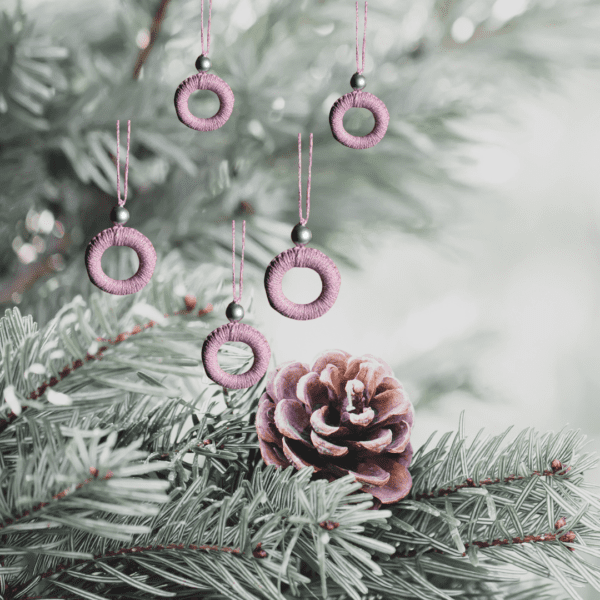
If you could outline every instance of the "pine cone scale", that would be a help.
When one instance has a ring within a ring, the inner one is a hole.
[[[310,419],[305,409],[305,405],[298,400],[282,399],[275,407],[273,419],[276,427],[283,436],[302,442],[309,446],[311,445],[310,438]]]
[[[391,474],[381,467],[374,461],[367,461],[369,462],[359,463],[354,471],[349,469],[346,471],[355,476],[356,480],[366,485],[374,487],[381,487],[388,483]]]
[[[298,442],[293,440],[289,440],[284,437],[283,440],[283,452],[289,463],[295,466],[295,468],[300,469],[307,466],[312,466],[317,471],[321,471],[320,467],[316,465],[318,458],[314,455],[319,454],[315,451],[308,451],[307,447]]]
[[[340,446],[326,440],[321,437],[313,430],[310,435],[312,443],[319,453],[324,455],[331,456],[343,456],[347,454],[349,450],[347,446]]]
[[[392,431],[393,439],[385,450],[391,453],[400,453],[404,451],[410,442],[412,427],[405,421],[390,426]]]
[[[308,365],[298,362],[292,362],[281,368],[274,378],[273,383],[273,391],[276,399],[290,399],[299,400],[296,393],[298,381],[301,377],[309,372]]]
[[[349,441],[349,444],[357,450],[362,451],[373,452],[379,454],[388,448],[392,444],[393,438],[392,429],[382,429],[380,430],[376,430],[374,434],[367,436],[367,439],[358,441]]]
[[[259,437],[263,441],[271,443],[277,443],[281,444],[282,435],[275,425],[274,420],[275,405],[265,392],[261,398],[258,409],[255,421]]]
[[[270,444],[259,438],[259,446],[263,459],[267,464],[285,468],[290,465],[290,463],[278,445],[274,444]]]
[[[316,358],[310,371],[320,374],[327,365],[332,365],[341,370],[346,370],[348,358],[350,358],[351,354],[338,350],[333,350],[324,352]]]
[[[329,395],[327,387],[321,382],[319,374],[311,372],[299,378],[296,393],[297,397],[313,412],[317,409],[319,405],[327,405],[329,401]]]
[[[375,412],[370,407],[362,412],[357,414],[351,413],[345,413],[343,416],[343,421],[349,421],[353,425],[359,427],[364,428],[370,425],[373,421],[375,417]]]

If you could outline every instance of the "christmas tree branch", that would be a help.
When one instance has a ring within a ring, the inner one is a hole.
[[[44,381],[33,391],[25,395],[28,400],[35,400],[43,396],[48,389],[53,387],[83,365],[88,362],[102,359],[109,346],[103,345],[93,355],[88,351],[84,358],[77,358],[69,364],[58,370],[58,377],[52,376],[48,381]],[[156,325],[157,321],[150,321],[141,325],[136,325],[131,331],[119,333],[114,339],[109,339],[100,337],[96,338],[96,342],[106,342],[112,347],[139,333]],[[187,295],[184,299],[186,308],[171,315],[164,314],[165,319],[171,316],[189,316],[194,310],[197,301],[193,296]],[[22,404],[17,412],[11,411],[5,419],[0,419],[0,433],[28,407]],[[193,313],[197,317],[201,317],[211,312],[213,308],[209,303],[205,308]],[[9,310],[3,319],[15,318],[20,319],[19,309],[15,309],[13,314]]]
[[[465,574],[486,573],[491,579],[498,561],[558,582],[572,598],[580,598],[572,584],[588,583],[600,590],[600,571],[580,553],[590,552],[593,556],[600,553],[600,501],[585,490],[581,474],[596,465],[596,457],[582,453],[585,438],[576,432],[540,435],[532,431],[524,431],[510,442],[506,441],[508,433],[487,439],[480,434],[468,446],[461,422],[458,434],[443,436],[430,452],[425,444],[416,454],[412,469],[414,481],[410,496],[393,507],[392,530],[379,532],[378,537],[397,546],[394,558],[404,564],[416,560],[424,571],[449,586],[459,575],[458,566]],[[408,569],[408,580],[418,589],[426,584]],[[563,564],[560,572],[552,566],[556,558]],[[452,571],[448,570],[449,559],[454,566]]]
[[[0,393],[10,411],[0,422],[0,434],[21,415],[23,405],[40,410],[60,409],[77,398],[90,398],[89,393],[82,397],[82,387],[97,387],[98,377],[105,382],[111,381],[110,387],[100,394],[108,400],[114,398],[116,390],[156,394],[156,379],[148,374],[141,384],[123,378],[124,367],[135,373],[151,373],[195,376],[190,367],[200,366],[199,353],[190,345],[195,339],[195,328],[188,328],[181,321],[165,328],[169,312],[174,315],[207,317],[213,308],[208,301],[205,309],[194,312],[195,296],[191,294],[185,296],[185,310],[177,310],[175,303],[182,305],[182,296],[158,292],[151,283],[135,300],[107,298],[103,296],[93,295],[89,306],[79,297],[64,307],[43,331],[38,331],[30,317],[23,318],[17,309],[8,311],[0,321],[1,356],[0,361]],[[122,342],[130,342],[117,361],[113,360],[113,351],[106,352]],[[150,332],[158,323],[162,326],[152,335],[136,336],[143,331]],[[221,302],[222,292],[211,297],[212,302]],[[174,273],[167,281],[173,286],[178,273]],[[180,336],[179,343],[169,344],[166,339],[167,335],[175,341]],[[48,403],[39,402],[42,395],[47,395]],[[152,317],[151,321],[145,323],[139,317]],[[170,394],[180,395],[173,389]],[[132,328],[132,321],[139,324]],[[97,375],[91,373],[92,366]]]
[[[493,480],[488,478],[475,483],[470,477],[463,483],[444,489],[440,489],[436,491],[426,492],[420,493],[415,496],[416,500],[445,497],[455,493],[465,488],[472,488],[504,483],[508,483],[525,479],[527,476],[510,475],[501,480],[497,478]],[[569,471],[570,467],[563,469],[562,463],[556,459],[552,461],[552,469],[541,472],[537,471],[532,472],[530,477],[538,476],[541,477],[551,477],[555,475],[563,475]]]

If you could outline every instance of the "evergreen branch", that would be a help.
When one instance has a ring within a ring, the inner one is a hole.
[[[135,546],[104,551],[88,558],[77,558],[69,564],[61,563],[43,571],[41,563],[36,580],[21,581],[16,589],[20,594],[41,577],[50,586],[63,587],[85,598],[92,588],[87,574],[89,567],[97,571],[99,561],[120,560],[116,567],[120,573],[111,584],[112,591],[105,590],[106,597],[138,597],[133,590],[149,594],[145,583],[152,574],[154,594],[186,597],[203,589],[206,597],[232,597],[257,598],[250,590],[258,592],[261,598],[284,598],[278,587],[283,584],[299,591],[311,581],[299,572],[298,558],[314,562],[315,548],[323,544],[324,536],[335,534],[327,544],[326,553],[334,557],[334,563],[326,567],[324,575],[346,589],[358,600],[359,596],[353,589],[355,585],[367,590],[354,576],[349,583],[342,574],[361,563],[378,572],[378,567],[359,546],[372,546],[380,551],[392,552],[389,545],[366,539],[356,533],[359,523],[386,519],[387,511],[368,511],[371,502],[363,502],[369,496],[349,497],[347,493],[356,491],[360,486],[349,476],[330,485],[323,481],[310,482],[311,469],[298,473],[292,469],[282,472],[269,468],[256,470],[252,479],[230,494],[214,486],[202,487],[206,472],[164,506],[151,523],[151,530],[137,538]],[[189,552],[206,548],[217,549],[236,556],[241,563],[223,563],[225,570],[216,562]],[[340,524],[334,531],[324,532],[311,505],[322,511],[320,515]],[[182,541],[174,545],[166,541],[167,535]],[[77,587],[64,577],[77,577]],[[208,543],[198,544],[196,539],[212,540]],[[230,590],[229,594],[220,595],[223,590]],[[131,590],[127,596],[123,585]],[[275,586],[274,576],[280,583]],[[189,520],[190,512],[196,516]]]
[[[2,458],[15,464],[13,468],[3,468],[0,480],[0,517],[3,522],[0,528],[2,535],[9,535],[13,539],[39,529],[39,518],[121,540],[130,538],[132,533],[140,533],[134,522],[141,516],[155,514],[158,509],[150,506],[132,509],[126,506],[128,499],[160,505],[167,500],[164,490],[169,484],[159,480],[140,480],[136,478],[167,469],[168,463],[145,464],[141,462],[147,453],[138,451],[139,442],[116,448],[117,436],[113,433],[100,443],[103,434],[96,432],[84,441],[83,432],[74,432],[72,441],[65,436],[54,436],[55,451],[50,457],[46,449],[32,443],[31,438],[41,437],[39,427],[31,421],[28,425],[29,439],[21,434],[17,439],[17,456]],[[131,515],[135,521],[115,527],[105,522],[102,527],[99,517],[96,525],[89,517],[95,512],[122,516]],[[52,501],[46,501],[49,490],[64,487],[52,496]],[[65,490],[64,481],[80,481]],[[82,482],[81,474],[87,471],[93,475]],[[104,496],[110,489],[110,501]],[[26,510],[17,510],[25,505]]]
[[[186,546],[182,544],[174,543],[170,544],[142,547],[136,546],[107,552],[103,554],[89,555],[89,557],[74,560],[72,564],[68,565],[62,563],[51,569],[39,574],[37,580],[40,581],[50,578],[59,574],[69,574],[70,570],[92,562],[96,565],[101,561],[133,555],[137,556],[146,553],[153,553],[167,551],[187,550],[196,551],[225,552],[237,555],[243,554],[239,549],[227,547],[220,547],[208,545],[197,546],[192,544]],[[10,598],[17,597],[22,591],[30,586],[32,582],[26,582],[8,590]]]
[[[424,597],[434,578],[440,578],[435,596],[446,597],[442,586],[464,577],[485,577],[493,581],[499,564],[506,564],[559,582],[571,598],[579,598],[572,585],[586,582],[600,587],[600,571],[585,559],[580,551],[600,552],[600,503],[590,504],[582,489],[582,473],[596,464],[595,457],[581,453],[585,438],[576,432],[540,435],[526,430],[507,443],[507,433],[484,440],[481,431],[467,447],[462,420],[456,434],[443,436],[431,450],[426,451],[431,440],[417,452],[411,470],[415,477],[411,495],[393,508],[392,531],[372,531],[375,536],[396,545],[395,559],[406,565],[416,560],[427,575],[426,581],[410,569],[397,575],[405,580],[402,586],[415,598]],[[552,565],[557,558],[563,564],[560,576]]]
[[[473,488],[503,483],[508,483],[525,479],[529,476],[523,476],[511,475],[506,477],[502,480],[498,478],[493,480],[489,478],[482,480],[476,483],[469,477],[465,483],[460,484],[444,489],[443,488],[436,491],[426,492],[416,494],[415,500],[428,499],[448,496],[466,488]],[[564,469],[562,463],[556,459],[552,461],[552,470],[546,470],[542,472],[538,471],[533,471],[529,477],[539,476],[540,477],[551,477],[557,475],[564,475],[570,470],[570,466]]]
[[[57,376],[52,376],[48,381],[44,381],[33,391],[22,394],[30,400],[36,400],[43,396],[47,390],[57,385],[76,370],[84,366],[84,363],[101,360],[104,356],[104,352],[109,348],[103,344],[93,355],[88,351],[84,358],[77,358],[69,364],[57,369]],[[114,339],[109,338],[97,337],[94,342],[107,342],[110,346],[114,346],[147,329],[154,327],[158,323],[152,320],[144,324],[136,325],[131,331],[119,333]],[[22,413],[28,407],[19,403],[18,411],[13,410],[4,418],[0,419],[0,433]],[[189,316],[194,310],[197,300],[188,294],[185,298],[186,309],[178,311],[170,315],[164,314],[165,319],[171,316]],[[18,322],[21,317],[16,307],[12,313],[8,309],[0,324],[0,328],[11,319],[13,323]],[[213,306],[209,303],[204,309],[200,309],[194,316],[201,317],[212,312]],[[154,370],[160,370],[160,365],[151,365]],[[173,372],[175,368],[171,367],[167,372]],[[125,360],[121,359],[120,364],[126,364]],[[10,390],[8,394],[15,395]],[[5,387],[5,398],[7,393]],[[37,403],[33,406],[39,407]]]
[[[468,547],[475,546],[482,549],[498,546],[505,546],[511,544],[522,544],[542,542],[551,542],[560,541],[564,543],[571,543],[576,539],[576,535],[573,531],[569,531],[561,535],[554,533],[549,533],[538,535],[525,536],[524,538],[514,537],[510,539],[495,539],[490,542],[486,541],[474,541],[470,543],[464,543],[465,551],[462,556],[467,556]],[[429,553],[433,553],[444,554],[444,551],[437,548],[430,548],[424,552],[413,550],[404,554],[394,554],[393,557],[398,558],[412,558],[418,555]],[[572,546],[566,547],[572,551],[576,548]]]
[[[41,502],[31,507],[31,509],[23,512],[23,513],[12,518],[7,518],[3,519],[3,523],[0,523],[0,531],[9,526],[26,517],[33,516],[34,513],[48,506],[51,502]],[[82,488],[86,484],[98,478],[99,474],[98,468],[90,467],[90,473],[92,477],[88,478],[84,481],[76,484],[75,489],[77,490]],[[73,491],[70,487],[52,496],[53,500],[61,499]],[[113,477],[113,471],[109,471],[101,478],[106,479]]]
[[[0,433],[20,415],[25,402],[37,409],[42,409],[43,405],[35,401],[86,364],[102,359],[109,346],[114,346],[145,330],[153,328],[159,320],[164,321],[170,315],[148,308],[143,314],[149,311],[156,314],[155,320],[137,325],[129,331],[110,336],[117,327],[106,320],[99,302],[93,300],[91,311],[79,297],[61,310],[54,321],[42,332],[31,329],[30,318],[24,320],[17,308],[8,311],[0,321],[0,336],[2,356],[0,363],[0,389],[12,409],[8,416],[0,420]],[[173,362],[188,366],[183,358],[174,361],[162,358],[163,365],[149,363],[143,366],[159,372],[183,374]],[[195,297],[188,294],[185,298],[186,309],[173,312],[172,316],[187,316],[193,313],[196,302]],[[63,346],[63,350],[56,348],[56,343],[49,343],[48,338],[58,329]],[[42,381],[30,392],[32,381],[43,379],[43,373],[53,374],[50,378]],[[71,363],[59,366],[56,359],[70,354]],[[212,312],[212,303],[194,315],[201,317]],[[109,334],[108,338],[97,334],[96,326]],[[194,366],[199,364],[195,361],[187,362]],[[96,317],[90,324],[89,319],[92,315]],[[128,360],[122,359],[121,364],[125,364]],[[107,342],[108,346],[99,344]],[[137,368],[141,366],[138,359]],[[145,307],[143,302],[138,306]]]

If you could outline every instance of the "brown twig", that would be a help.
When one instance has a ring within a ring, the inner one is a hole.
[[[167,8],[171,0],[160,0],[160,1],[153,20],[150,31],[150,36],[148,44],[140,50],[135,65],[132,79],[136,80],[140,77],[141,70],[151,51],[156,39],[163,21],[165,17]]]
[[[4,529],[6,526],[10,526],[17,521],[31,515],[31,513],[36,512],[49,505],[51,502],[42,502],[32,507],[31,511],[26,511],[13,519],[6,519],[3,524],[0,524],[0,530]],[[90,467],[90,474],[93,476],[76,485],[75,490],[81,489],[85,485],[98,478],[99,473],[97,468],[94,467]],[[54,500],[59,500],[70,494],[74,490],[68,488],[52,496]],[[102,479],[109,479],[113,476],[113,472],[109,471]]]
[[[502,479],[488,479],[482,480],[477,484],[469,477],[466,482],[452,487],[442,488],[436,491],[419,493],[415,496],[415,500],[430,499],[448,496],[455,493],[464,488],[472,488],[511,482],[526,479],[535,476],[541,476],[549,477],[557,475],[563,475],[570,471],[570,467],[563,469],[562,463],[556,459],[552,461],[552,470],[536,471],[532,472],[530,476],[520,476],[512,475]]]
[[[239,548],[222,547],[210,545],[197,545],[170,544],[166,545],[144,546],[136,546],[129,548],[123,548],[116,551],[110,551],[92,556],[94,561],[110,559],[115,557],[127,555],[136,555],[153,551],[178,550],[211,551],[216,551],[238,555],[244,554]],[[60,564],[55,568],[38,575],[39,579],[45,579],[76,566],[83,564],[90,561],[90,559],[75,559],[71,565]],[[27,582],[10,590],[12,598],[30,583]],[[260,542],[256,548],[266,556],[266,552],[260,549]],[[256,558],[261,558],[264,556],[256,556]],[[32,599],[23,599],[26,600],[34,600]]]
[[[514,537],[510,539],[496,539],[491,542],[472,541],[471,543],[464,543],[465,551],[461,555],[466,557],[466,550],[471,546],[475,546],[482,549],[491,547],[530,543],[551,542],[558,540],[564,543],[570,543],[574,542],[577,536],[573,531],[567,531],[561,535],[553,533],[534,536]],[[402,558],[412,558],[419,554],[418,550],[413,550],[406,553],[396,553],[391,557]],[[567,520],[565,517],[560,517],[555,524],[555,529],[560,530],[567,526]],[[445,554],[445,552],[436,548],[429,548],[420,554],[436,553],[439,554]],[[570,551],[574,551],[574,548],[567,546]],[[558,462],[560,461],[553,461],[553,465]]]
[[[539,535],[537,536],[525,536],[524,538],[516,537],[509,539],[495,539],[490,542],[474,541],[470,543],[464,543],[465,551],[471,546],[475,546],[482,549],[499,546],[503,546],[519,544],[553,542],[557,540],[566,543],[571,543],[576,539],[576,535],[573,531],[569,531],[560,537],[553,533]],[[436,548],[430,548],[421,553],[416,550],[413,550],[406,553],[392,555],[393,558],[411,558],[421,554],[437,553],[438,554],[445,554],[445,552]],[[466,557],[466,551],[461,555]],[[569,550],[573,550],[571,547]]]

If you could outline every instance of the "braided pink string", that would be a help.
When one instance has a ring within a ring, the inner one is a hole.
[[[120,186],[120,122],[118,119],[117,124],[117,182],[118,204],[120,206],[124,206],[127,198],[128,184],[129,157],[130,147],[131,121],[128,119],[127,148],[125,170],[124,191],[124,195],[121,199]]]
[[[208,56],[210,48],[210,40],[211,20],[212,4],[212,0],[209,1],[209,12],[207,30],[207,46],[205,52],[204,43],[204,0],[201,0],[201,37],[202,55]]]
[[[240,271],[239,294],[240,295],[236,296],[235,271],[235,221],[232,221],[232,276],[233,298],[234,302],[238,303],[241,301],[243,288],[243,270],[244,262],[245,240],[246,223],[244,219],[242,230],[242,247]]]
[[[368,5],[367,0],[365,0],[364,25],[363,39],[362,52],[362,67],[359,68],[359,16],[358,1],[356,1],[356,65],[357,73],[362,74],[364,70],[366,50],[366,41],[367,19],[367,7]]]
[[[298,137],[298,173],[299,195],[299,211],[300,223],[305,226],[309,218],[310,208],[311,175],[312,166],[313,144],[313,133],[310,134],[309,157],[308,179],[307,184],[306,213],[306,218],[303,217],[302,204],[302,182],[301,177],[302,171],[301,148],[301,135],[299,132]]]

